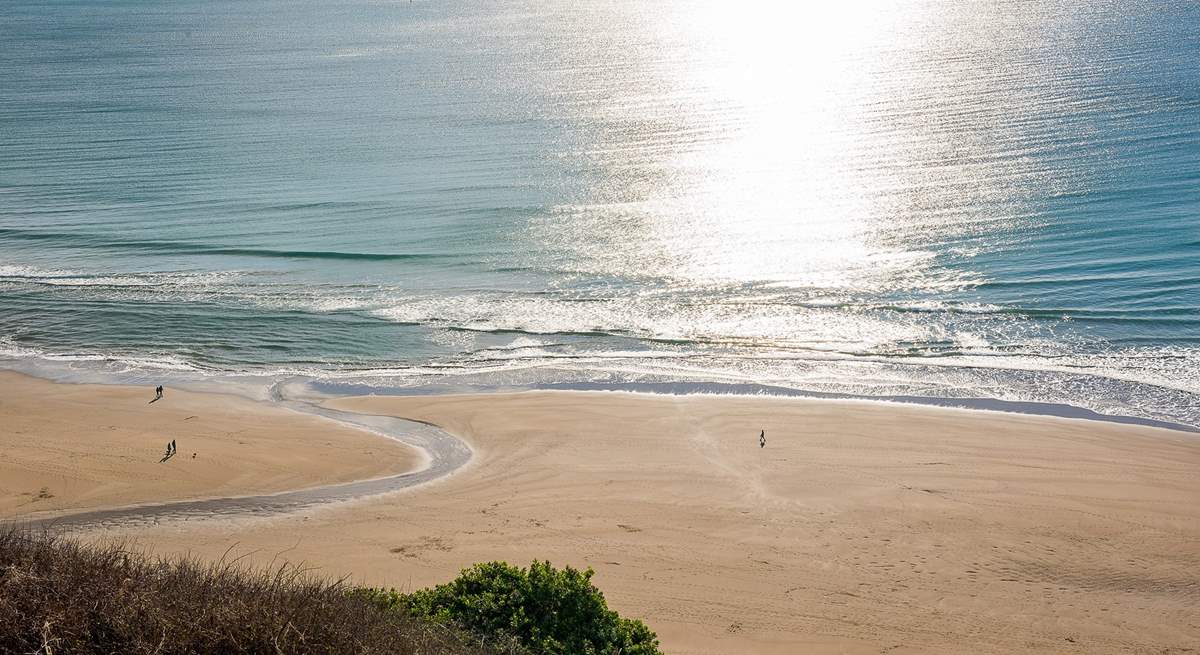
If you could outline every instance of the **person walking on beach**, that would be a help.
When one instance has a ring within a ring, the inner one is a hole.
[[[766,439],[765,436],[765,429],[760,432],[760,437],[759,441],[760,445],[760,448],[765,448]]]
[[[175,440],[173,439],[170,443],[169,449],[172,455],[176,453],[177,451]]]
[[[162,398],[163,394],[163,386],[160,385],[156,387],[156,398]]]

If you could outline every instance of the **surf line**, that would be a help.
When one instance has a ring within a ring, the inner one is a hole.
[[[282,390],[285,380],[273,384],[270,391],[271,402],[300,412],[325,418],[356,429],[364,430],[399,441],[424,453],[427,466],[418,470],[395,475],[268,494],[198,499],[85,511],[48,517],[10,520],[33,527],[68,532],[92,529],[144,527],[177,521],[274,517],[343,502],[368,498],[420,486],[447,476],[466,465],[472,459],[473,451],[464,441],[433,424],[388,416],[355,413],[327,408],[311,402],[286,398]]]

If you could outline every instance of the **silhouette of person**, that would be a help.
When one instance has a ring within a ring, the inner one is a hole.
[[[764,430],[760,432],[760,438],[759,440],[760,444],[760,448],[765,448],[766,439],[765,436],[765,430]]]
[[[177,450],[175,440],[170,441],[170,450],[173,455]]]

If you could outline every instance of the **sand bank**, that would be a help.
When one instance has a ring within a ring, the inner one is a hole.
[[[193,393],[168,388],[163,399],[153,403],[153,387],[57,384],[14,373],[0,372],[0,518],[26,517],[40,513],[197,498],[273,492],[404,472],[420,462],[418,453],[394,441],[330,421],[233,396]],[[168,441],[175,439],[178,453],[160,464]]]
[[[219,556],[235,541],[258,562],[282,555],[358,581],[412,589],[450,579],[460,567],[495,558],[524,564],[535,557],[598,570],[596,580],[616,610],[648,620],[670,653],[850,653],[1173,652],[1200,644],[1200,439],[1194,434],[1085,421],[854,401],[652,396],[617,393],[542,392],[468,397],[360,398],[335,401],[338,408],[410,417],[435,423],[471,442],[477,455],[465,470],[413,491],[276,519],[232,523],[215,532],[198,522],[124,533],[162,552]],[[768,433],[765,449],[757,443],[760,428]]]

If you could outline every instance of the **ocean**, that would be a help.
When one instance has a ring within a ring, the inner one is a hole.
[[[6,1],[0,29],[0,366],[71,380],[223,384],[223,380],[299,381],[325,393],[420,393],[545,388],[625,389],[993,400],[1065,406],[1200,427],[1200,4],[1184,2],[880,2],[806,8],[786,3],[583,1],[578,2],[105,0],[40,2]]]

